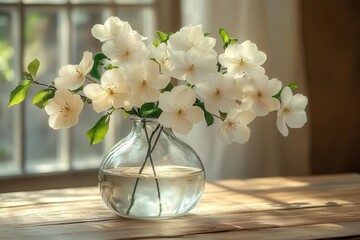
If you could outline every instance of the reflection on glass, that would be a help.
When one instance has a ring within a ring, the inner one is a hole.
[[[36,58],[40,60],[41,65],[37,75],[38,80],[47,84],[50,84],[56,76],[58,69],[59,61],[62,57],[57,54],[58,39],[57,32],[58,25],[61,24],[58,20],[58,11],[45,8],[36,7],[38,8],[28,8],[25,17],[25,28],[24,30],[25,44],[24,67],[31,61]],[[51,129],[48,125],[48,115],[42,110],[31,104],[31,101],[26,101],[25,108],[25,131],[26,135],[25,144],[25,158],[26,168],[28,172],[43,172],[61,170],[65,167],[56,165],[57,145],[58,132]],[[28,99],[41,89],[33,86],[28,93]]]
[[[14,108],[9,109],[7,108],[9,92],[16,86],[14,75],[14,49],[11,43],[11,29],[13,29],[11,18],[11,11],[0,11],[0,175],[5,175],[14,170],[16,164],[13,160],[13,151],[14,141],[12,129],[14,128],[14,116],[16,109]]]

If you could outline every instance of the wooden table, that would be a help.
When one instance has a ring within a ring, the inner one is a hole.
[[[72,239],[157,239],[204,239],[208,240],[245,239],[331,239],[335,238],[348,239],[360,239],[360,175],[354,174],[305,177],[275,178],[265,178],[242,180],[226,180],[208,183],[203,198],[196,208],[186,215],[178,218],[159,221],[145,221],[126,219],[119,217],[108,210],[101,200],[96,187],[9,193],[0,194],[0,239],[57,239],[61,240]]]

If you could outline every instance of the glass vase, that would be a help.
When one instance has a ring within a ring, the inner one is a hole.
[[[148,219],[161,219],[175,217],[184,214],[193,209],[200,199],[204,189],[205,181],[205,174],[203,165],[199,157],[193,149],[188,145],[175,136],[171,129],[162,127],[155,119],[133,119],[133,127],[130,133],[113,147],[104,159],[101,164],[99,172],[99,186],[101,194],[103,200],[110,209],[121,216],[129,218]]]

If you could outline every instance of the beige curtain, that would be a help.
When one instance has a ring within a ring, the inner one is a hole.
[[[268,59],[265,65],[267,75],[271,78],[277,78],[285,84],[295,81],[299,86],[299,92],[306,94],[306,87],[302,56],[298,2],[294,0],[195,0],[182,0],[182,25],[203,23],[204,32],[211,32],[218,40],[217,48],[218,52],[223,48],[218,33],[218,28],[223,27],[227,30],[231,37],[238,38],[240,42],[248,39],[256,43],[259,49],[267,53]],[[249,125],[252,130],[250,141],[242,145],[237,144],[225,145],[217,139],[217,124],[207,128],[205,124],[198,124],[188,136],[179,136],[193,147],[203,160],[206,170],[208,180],[227,178],[241,178],[286,175],[304,175],[309,173],[309,149],[310,145],[309,122],[303,129],[290,129],[289,137],[285,138],[278,132],[276,125],[276,111],[265,117],[259,118]]]

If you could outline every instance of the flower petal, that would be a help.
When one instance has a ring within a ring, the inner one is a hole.
[[[304,126],[304,125],[307,121],[307,117],[305,111],[302,111],[298,112],[292,112],[286,115],[286,121],[289,127],[294,128],[300,128]]]
[[[249,140],[251,131],[250,132],[250,128],[244,125],[241,125],[241,124],[237,126],[237,130],[230,133],[231,136],[233,141],[241,144],[247,142]]]
[[[186,119],[192,122],[192,123],[196,123],[200,122],[203,118],[204,114],[200,107],[195,106],[190,106],[186,112]]]
[[[94,37],[102,42],[103,42],[109,39],[110,37],[106,32],[104,26],[100,24],[96,24],[91,28],[91,32]]]
[[[180,105],[187,108],[193,105],[196,99],[196,93],[191,89],[190,88],[183,85],[179,86],[177,86],[173,88],[174,92],[173,91],[174,97],[174,99],[177,105]]]
[[[291,100],[289,104],[290,105],[292,110],[295,111],[299,111],[304,110],[308,103],[308,98],[305,96],[301,94],[295,94]]]
[[[93,54],[91,52],[87,51],[86,50],[83,54],[83,57],[80,63],[79,64],[79,68],[83,76],[87,75],[91,70],[94,62],[92,56],[93,58]]]
[[[186,134],[191,131],[192,127],[192,123],[188,120],[182,117],[178,113],[174,112],[170,113],[166,112],[163,112],[159,117],[158,122],[165,127],[170,128],[175,132],[183,134]]]
[[[49,117],[48,122],[49,126],[54,129],[56,130],[61,128],[59,124],[57,122],[59,117],[57,116],[61,113],[58,112],[58,113],[51,114]]]
[[[281,116],[278,116],[276,124],[277,124],[277,127],[281,134],[286,137],[289,133],[288,128],[287,128],[285,119],[284,115],[279,115]]]
[[[282,105],[287,106],[290,102],[293,96],[291,89],[289,87],[285,87],[282,91],[280,97]]]
[[[176,111],[176,109],[175,102],[171,93],[172,92],[164,92],[160,94],[159,99],[159,108],[160,108],[165,112],[172,112]]]
[[[158,100],[159,99],[160,91],[157,89],[152,88],[148,86],[147,87],[143,87],[140,93],[140,99],[145,102],[153,102]]]
[[[48,115],[51,115],[55,113],[60,111],[60,107],[56,102],[54,99],[49,99],[45,107],[45,110]]]
[[[168,42],[169,46],[172,51],[180,51],[185,52],[189,50],[192,47],[190,42],[186,36],[182,33],[178,32],[176,32],[169,37],[169,41]]]
[[[219,128],[218,132],[218,136],[221,141],[225,144],[227,144],[227,145],[232,143],[232,140],[230,136],[228,131],[227,130],[227,122],[223,122]]]
[[[169,83],[171,79],[169,79],[171,78],[162,74],[161,74],[156,77],[156,78],[151,81],[151,86],[155,88],[160,90],[161,89],[165,88]]]
[[[112,107],[112,102],[108,101],[110,100],[108,96],[104,94],[105,95],[98,95],[96,99],[92,101],[93,109],[98,113],[105,111]]]
[[[106,90],[102,85],[94,83],[92,83],[85,86],[83,92],[84,90],[85,95],[89,98],[93,100],[95,100],[98,96],[106,93]]]
[[[151,60],[146,60],[144,61],[143,61],[142,65],[146,73],[148,79],[156,79],[160,72],[159,69],[159,65],[153,61]]]
[[[255,102],[254,100],[254,104],[253,102],[252,108],[256,114],[256,115],[260,116],[264,116],[268,114],[269,112],[269,108],[267,104],[260,100],[256,100]]]
[[[253,121],[256,117],[256,114],[254,112],[250,111],[242,111],[237,114],[236,119],[240,121],[242,125],[247,125]]]

